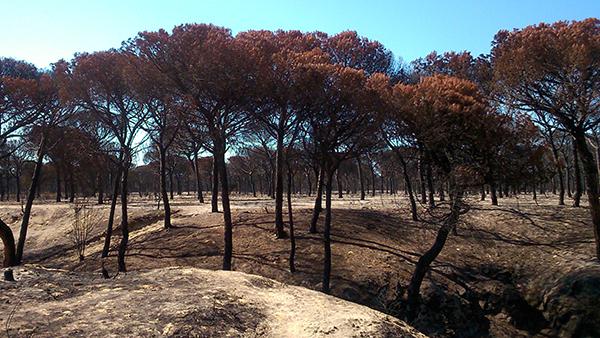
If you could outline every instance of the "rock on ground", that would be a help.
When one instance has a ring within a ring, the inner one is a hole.
[[[31,336],[41,337],[78,336],[95,337],[154,336],[181,337],[420,337],[426,337],[402,321],[372,309],[304,288],[283,284],[266,278],[243,273],[175,267],[121,274],[112,279],[103,279],[100,274],[76,273],[36,266],[25,266],[14,269],[16,282],[0,281],[0,323],[2,334],[10,337]]]

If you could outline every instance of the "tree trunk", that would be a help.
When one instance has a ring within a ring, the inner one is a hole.
[[[431,263],[435,260],[443,248],[450,232],[456,225],[458,221],[460,213],[460,207],[462,192],[450,190],[453,197],[451,211],[449,216],[444,222],[439,229],[435,240],[433,244],[419,259],[407,290],[407,320],[412,321],[416,316],[419,302],[420,288],[423,280],[427,272],[430,268]]]
[[[169,189],[170,199],[172,200],[174,197],[174,181],[173,177],[174,169],[170,169],[172,170],[169,170]]]
[[[281,116],[277,135],[275,173],[275,234],[277,239],[285,238],[286,234],[284,229],[283,214],[283,163],[284,159],[283,138],[283,129],[281,124],[284,119]]]
[[[292,179],[293,181],[292,169],[289,161],[287,165],[288,170],[287,179],[287,200],[289,223],[290,249],[289,264],[290,272],[296,272],[295,265],[295,261],[296,245],[294,229],[293,215],[292,200]]]
[[[376,176],[374,166],[371,162],[370,166],[371,176],[371,196],[374,197],[375,197],[376,193]]]
[[[492,205],[498,206],[498,203],[497,188],[496,183],[493,178],[492,178],[489,183],[490,185],[490,189],[491,201]]]
[[[594,235],[595,235],[596,252],[596,256],[600,261],[600,204],[598,186],[598,172],[593,154],[589,149],[587,145],[584,132],[580,132],[575,135],[575,142],[576,142],[586,180],[586,186],[590,211],[592,219]]]
[[[580,201],[582,193],[582,184],[581,173],[579,163],[579,158],[578,151],[577,142],[573,141],[573,163],[575,175],[574,182],[575,189],[575,193],[573,197],[574,201],[573,206],[578,208],[580,205]]]
[[[198,156],[197,152],[195,153],[194,154],[193,165],[193,169],[195,174],[196,182],[197,193],[197,197],[200,203],[204,203],[204,200],[202,188],[202,183],[201,178],[198,161]]]
[[[0,219],[0,238],[2,241],[4,249],[3,250],[3,257],[4,255],[3,266],[4,268],[16,265],[17,262],[16,257],[16,253],[15,242],[12,230]]]
[[[427,203],[426,188],[425,177],[424,168],[424,164],[423,155],[421,155],[418,162],[418,169],[419,179],[421,198],[421,203],[423,204]]]
[[[558,201],[558,205],[565,205],[565,187],[564,176],[560,162],[560,159],[558,155],[558,149],[555,144],[553,134],[550,134],[549,140],[550,142],[550,147],[552,150],[552,157],[554,157],[554,164],[556,167],[556,171],[558,175],[558,182],[559,190]],[[551,187],[555,193],[556,191],[556,186]]]
[[[406,189],[408,193],[409,197],[411,212],[412,220],[417,222],[418,218],[415,196],[413,191],[412,185],[408,171],[407,164],[399,150],[395,148],[393,148],[396,155],[402,167],[403,171],[403,175]]]
[[[159,153],[159,170],[160,186],[160,190],[164,208],[164,228],[168,229],[172,227],[171,220],[171,210],[168,196],[167,191],[166,178],[166,149],[158,144],[157,146]],[[171,176],[171,185],[172,183],[172,174]],[[172,189],[171,192],[171,198],[173,198],[172,195]]]
[[[56,202],[61,202],[62,198],[61,185],[61,173],[60,168],[58,164],[55,165],[56,177]]]
[[[128,176],[131,156],[127,148],[124,158],[124,162],[122,163],[121,192],[121,224],[122,236],[118,252],[118,272],[126,272],[125,256],[127,248],[129,238],[128,219]]]
[[[219,166],[217,158],[218,156],[215,154],[213,154],[213,170],[211,198],[211,212],[216,213],[218,212],[218,197],[219,187],[218,189],[219,183]]]
[[[99,170],[97,174],[97,181],[98,193],[97,204],[100,204],[98,205],[104,204],[104,184],[103,179],[102,172]]]
[[[75,199],[75,180],[73,172],[73,168],[71,167],[69,171],[69,192],[70,196],[69,199],[69,203],[74,203]]]
[[[320,212],[322,211],[322,199],[324,180],[324,169],[321,167],[318,175],[316,195],[314,207],[309,230],[310,233],[317,233],[317,224]]]
[[[434,194],[433,175],[431,163],[428,160],[425,165],[426,165],[426,175],[428,190],[429,208],[434,208],[435,207]]]
[[[359,156],[357,159],[357,164],[359,177],[360,187],[360,200],[365,200],[365,187],[363,174],[361,161]]]
[[[114,179],[114,186],[112,195],[107,228],[105,235],[105,239],[101,257],[108,257],[113,229],[114,217],[119,190],[120,183],[122,171],[120,165],[117,170],[117,174]]]
[[[231,270],[232,268],[233,245],[232,230],[232,222],[230,206],[228,178],[227,175],[225,159],[225,145],[223,140],[215,142],[215,152],[217,155],[219,174],[221,182],[221,194],[223,211],[224,221],[224,247],[223,266],[223,270]]]
[[[21,170],[19,167],[16,171],[15,181],[16,187],[16,202],[20,202],[21,200]]]
[[[343,198],[343,190],[340,176],[339,167],[336,173],[336,180],[338,192],[338,198]]]
[[[33,203],[36,193],[43,164],[43,159],[46,149],[46,139],[45,135],[42,135],[38,149],[36,162],[31,182],[23,215],[16,251],[16,264],[21,264],[22,262],[24,247],[27,235],[28,226],[30,218]]]
[[[326,197],[325,206],[325,219],[323,235],[324,251],[324,260],[322,284],[322,292],[329,294],[330,292],[331,259],[331,217],[332,184],[333,176],[333,169],[332,171],[327,173],[327,178],[325,182]]]

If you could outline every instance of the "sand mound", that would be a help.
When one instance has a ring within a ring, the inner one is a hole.
[[[46,337],[69,336],[119,337],[126,336],[272,337],[425,337],[417,331],[401,321],[366,307],[303,288],[284,284],[262,277],[242,273],[175,267],[122,274],[113,279],[102,279],[100,275],[48,269],[38,266],[25,266],[15,269],[16,282],[0,282],[0,309],[3,333],[12,336],[27,336]]]

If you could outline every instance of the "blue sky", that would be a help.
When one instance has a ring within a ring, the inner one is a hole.
[[[175,25],[183,23],[210,23],[231,28],[234,33],[249,29],[299,29],[305,31],[321,30],[331,34],[350,29],[370,38],[379,41],[407,62],[433,51],[468,50],[475,54],[488,52],[493,35],[500,29],[511,29],[541,22],[553,22],[559,20],[577,20],[589,17],[600,17],[600,0],[506,0],[502,1],[472,0],[461,1],[405,0],[360,1],[354,0],[315,1],[271,0],[267,1],[253,0],[244,1],[124,0],[52,0],[0,0],[0,55],[28,60],[41,68],[61,58],[70,59],[75,52],[88,52],[120,46],[121,42],[143,30],[170,29]]]

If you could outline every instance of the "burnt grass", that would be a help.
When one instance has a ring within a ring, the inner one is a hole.
[[[537,203],[526,197],[500,199],[500,206],[491,206],[489,201],[480,202],[474,197],[469,200],[472,209],[463,216],[456,235],[451,235],[444,249],[432,266],[423,284],[420,314],[411,324],[420,331],[433,337],[532,336],[544,337],[557,335],[557,324],[540,310],[546,283],[552,283],[562,274],[589,263],[594,251],[593,235],[586,207],[557,206],[553,196],[540,196]],[[436,233],[438,216],[444,213],[444,205],[432,213],[421,209],[420,221],[411,221],[404,197],[384,198],[377,197],[361,203],[355,195],[334,202],[332,233],[333,266],[331,287],[333,295],[403,318],[404,314],[404,292],[418,257],[431,245]],[[300,203],[294,212],[297,245],[296,264],[297,272],[292,274],[288,271],[289,240],[275,238],[273,234],[273,202],[268,198],[244,199],[243,208],[236,208],[237,200],[233,200],[234,242],[234,270],[260,275],[283,282],[320,290],[323,247],[320,234],[309,234],[308,227],[312,211],[307,203]],[[189,266],[220,270],[222,262],[222,215],[205,208],[198,211],[193,200],[180,197],[173,202],[172,229],[164,230],[156,212],[132,218],[133,229],[127,256],[128,269],[132,271],[172,266]],[[101,245],[90,245],[88,257],[79,263],[69,248],[61,248],[60,252],[32,257],[33,262],[49,267],[100,273],[102,263],[112,276],[116,273],[116,248],[120,237],[116,230],[110,255],[104,262],[100,257]],[[236,316],[235,307],[231,306],[214,316]],[[206,332],[181,332],[182,336],[193,334],[203,336]],[[239,323],[253,325],[241,317]],[[319,231],[325,216],[321,215]],[[97,244],[103,239],[96,237]]]

